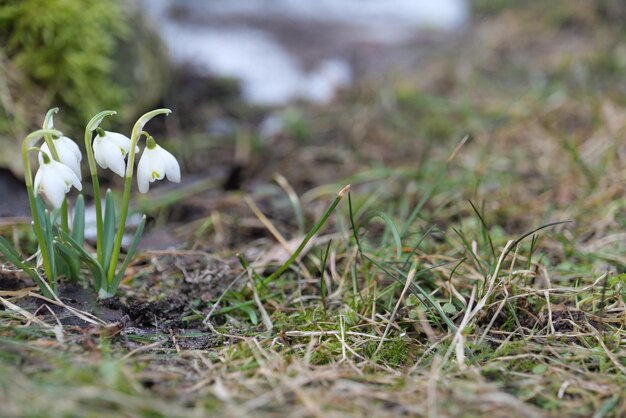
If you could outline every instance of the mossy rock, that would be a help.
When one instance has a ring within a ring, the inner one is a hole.
[[[8,168],[17,175],[22,175],[20,140],[30,131],[40,127],[47,108],[60,107],[58,128],[66,134],[78,140],[82,139],[84,126],[92,115],[103,109],[119,110],[114,122],[126,126],[139,112],[160,102],[169,72],[166,52],[155,30],[147,22],[138,8],[127,5],[119,0],[104,2],[97,0],[70,1],[62,0],[6,0],[0,10],[0,144],[3,150],[0,156],[0,167]]]

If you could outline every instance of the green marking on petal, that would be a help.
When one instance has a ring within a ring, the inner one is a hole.
[[[154,171],[152,173],[152,178],[154,179],[158,179],[160,176],[158,172]]]

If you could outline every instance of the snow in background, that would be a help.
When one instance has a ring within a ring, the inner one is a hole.
[[[328,103],[338,90],[349,86],[353,79],[353,71],[347,59],[341,56],[328,56],[318,59],[311,68],[306,68],[296,54],[285,47],[284,39],[280,39],[270,29],[281,22],[305,22],[308,26],[319,24],[322,31],[330,25],[348,33],[352,42],[392,45],[408,41],[424,30],[452,31],[462,26],[468,20],[468,8],[465,0],[213,0],[143,0],[143,7],[154,20],[175,64],[188,64],[200,74],[238,78],[245,99],[251,103],[266,105],[281,105],[293,100],[304,100],[316,103]]]

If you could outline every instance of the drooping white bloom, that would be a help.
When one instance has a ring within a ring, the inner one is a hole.
[[[55,148],[61,163],[69,167],[76,175],[79,180],[82,180],[82,177],[80,164],[82,160],[82,155],[78,145],[68,137],[62,136],[55,139],[53,138]],[[41,151],[46,153],[48,155],[52,155],[46,142],[41,147]],[[41,166],[43,163],[43,154],[39,153],[38,159]]]
[[[93,149],[96,162],[103,168],[108,168],[121,177],[125,177],[125,170],[126,166],[125,159],[131,147],[131,140],[127,137],[118,133],[105,131],[101,131],[102,135],[98,133],[93,142]],[[136,147],[136,153],[140,149]]]
[[[148,138],[147,144],[143,151],[142,155],[137,168],[137,180],[138,188],[141,193],[146,193],[149,189],[149,183],[162,179],[166,177],[171,181],[176,183],[180,182],[181,177],[179,164],[174,156],[154,142],[153,138]]]
[[[46,156],[42,158],[42,162],[35,176],[34,183],[34,187],[35,193],[44,195],[47,199],[56,209],[62,205],[66,192],[67,194],[73,185],[78,191],[82,190],[82,185],[79,179],[72,169],[60,162],[52,160],[47,153]]]

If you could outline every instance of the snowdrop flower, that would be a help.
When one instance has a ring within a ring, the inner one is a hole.
[[[53,138],[54,143],[60,162],[70,168],[76,175],[79,180],[82,180],[81,169],[80,164],[82,160],[82,155],[78,145],[68,137],[62,136],[61,137]],[[47,155],[51,155],[47,142],[41,146],[41,152],[38,157],[40,166],[43,165],[43,152]]]
[[[104,131],[98,127],[96,137],[93,142],[93,149],[96,162],[103,168],[108,168],[121,177],[125,177],[125,167],[126,169],[125,159],[131,147],[131,140],[127,137],[119,133]],[[139,152],[138,147],[135,152]]]
[[[162,179],[166,176],[170,181],[178,183],[181,177],[179,164],[173,155],[158,145],[152,137],[148,136],[145,147],[137,168],[137,180],[138,188],[141,193],[146,193],[149,189],[149,183]]]
[[[47,153],[41,152],[42,162],[36,174],[34,181],[34,189],[36,194],[43,194],[55,208],[60,208],[65,198],[65,194],[69,192],[73,185],[78,191],[82,190],[82,185],[79,179],[72,169],[60,162],[51,159]]]

